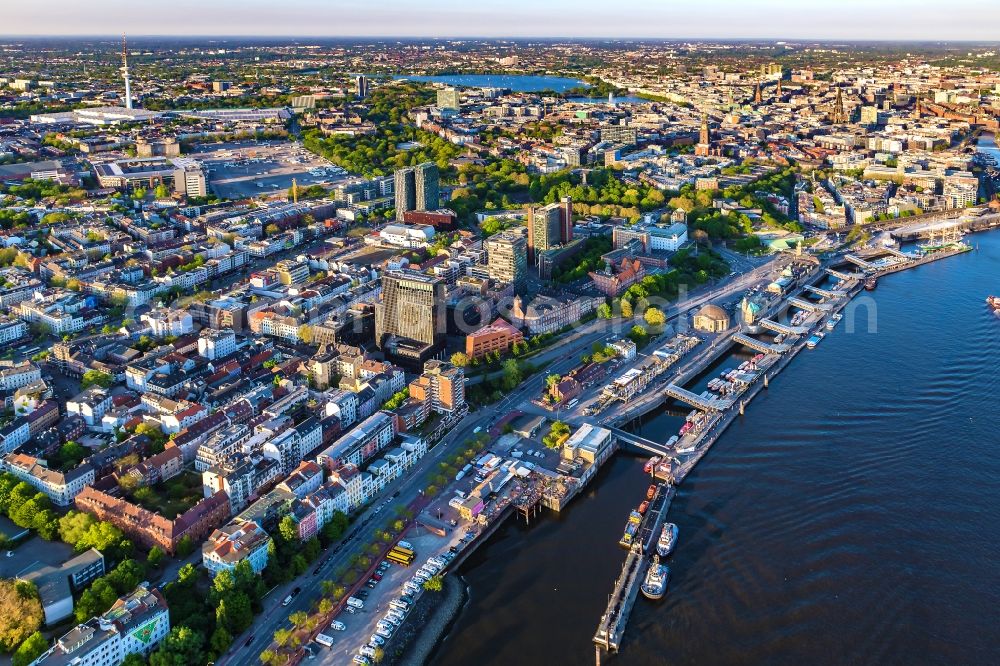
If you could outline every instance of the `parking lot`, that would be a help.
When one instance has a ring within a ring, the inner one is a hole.
[[[299,143],[278,141],[244,141],[201,144],[193,149],[191,155],[201,161],[206,169],[209,188],[217,197],[235,199],[286,192],[291,187],[293,178],[301,188],[316,184],[328,186],[349,176],[347,172],[318,156],[306,150]]]
[[[404,593],[402,588],[430,558],[446,553],[451,546],[460,544],[464,529],[454,529],[444,538],[423,528],[417,527],[411,529],[405,538],[414,548],[417,557],[409,567],[392,563],[374,588],[364,587],[367,597],[363,599],[364,607],[351,613],[346,610],[341,612],[335,620],[345,624],[345,631],[327,630],[323,632],[334,639],[333,645],[327,648],[314,642],[309,645],[317,658],[317,663],[332,664],[351,664],[364,645],[368,644],[379,623],[390,609],[390,602],[401,597]],[[392,642],[387,642],[386,647],[390,647]]]

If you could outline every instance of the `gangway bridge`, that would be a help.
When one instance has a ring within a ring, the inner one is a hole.
[[[831,310],[833,306],[827,303],[816,303],[795,297],[793,297],[788,299],[788,303],[798,308],[815,312],[827,312]]]
[[[762,353],[777,354],[782,354],[790,349],[790,345],[783,343],[778,344],[768,343],[761,341],[742,333],[738,333],[732,336],[733,341]]]
[[[850,274],[835,270],[835,269],[828,268],[824,271],[829,275],[843,281],[862,279],[860,275],[854,274]]]
[[[914,255],[909,253],[903,252],[895,248],[889,246],[881,248],[881,250],[893,256],[904,259],[910,260],[918,258]]]
[[[602,616],[597,630],[593,638],[598,650],[598,658],[602,647],[608,652],[617,652],[633,605],[646,569],[648,558],[644,555],[640,544],[636,541],[630,550],[609,600],[606,610]]]
[[[805,285],[803,289],[822,297],[830,299],[831,298],[839,298],[845,296],[847,292],[840,290],[829,290],[823,289],[810,285]]]
[[[706,411],[721,411],[730,408],[734,401],[730,399],[725,399],[716,397],[706,398],[689,391],[675,384],[669,384],[664,388],[664,392],[669,396],[677,400]]]
[[[671,456],[671,451],[664,445],[615,427],[605,426],[609,429],[619,442],[619,446],[627,445],[631,448],[662,457]]]
[[[858,266],[864,270],[874,270],[875,266],[871,263],[853,254],[845,254],[844,259]]]
[[[785,325],[770,319],[762,319],[758,322],[762,327],[772,331],[786,335],[802,335],[810,330],[806,327]]]

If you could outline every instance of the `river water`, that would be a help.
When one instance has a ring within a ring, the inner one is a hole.
[[[813,350],[805,350],[750,405],[680,488],[669,517],[681,528],[668,595],[659,603],[637,600],[621,654],[604,662],[620,664],[996,664],[1000,650],[997,611],[1000,606],[996,530],[1000,499],[1000,320],[983,303],[988,294],[1000,294],[1000,231],[966,237],[978,250],[883,278],[871,294],[876,330],[848,332],[847,318]],[[471,598],[432,662],[437,666],[492,664],[593,664],[592,635],[625,555],[617,545],[628,511],[643,499],[647,482],[640,459],[618,454],[561,517],[546,513],[529,527],[511,521],[463,567]],[[666,414],[644,424],[643,434],[664,441],[681,421]]]

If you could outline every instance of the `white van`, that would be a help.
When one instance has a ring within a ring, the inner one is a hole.
[[[346,604],[354,608],[360,609],[364,607],[364,602],[360,599],[353,597],[349,597]]]
[[[326,647],[331,647],[333,644],[333,637],[322,633],[321,633],[316,636],[315,642]]]

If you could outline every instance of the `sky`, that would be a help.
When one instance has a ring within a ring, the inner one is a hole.
[[[2,0],[0,35],[160,35],[488,37],[540,37],[763,38],[857,40],[947,40],[1000,41],[1000,0],[363,0],[170,0],[164,3],[148,3],[141,0]]]

